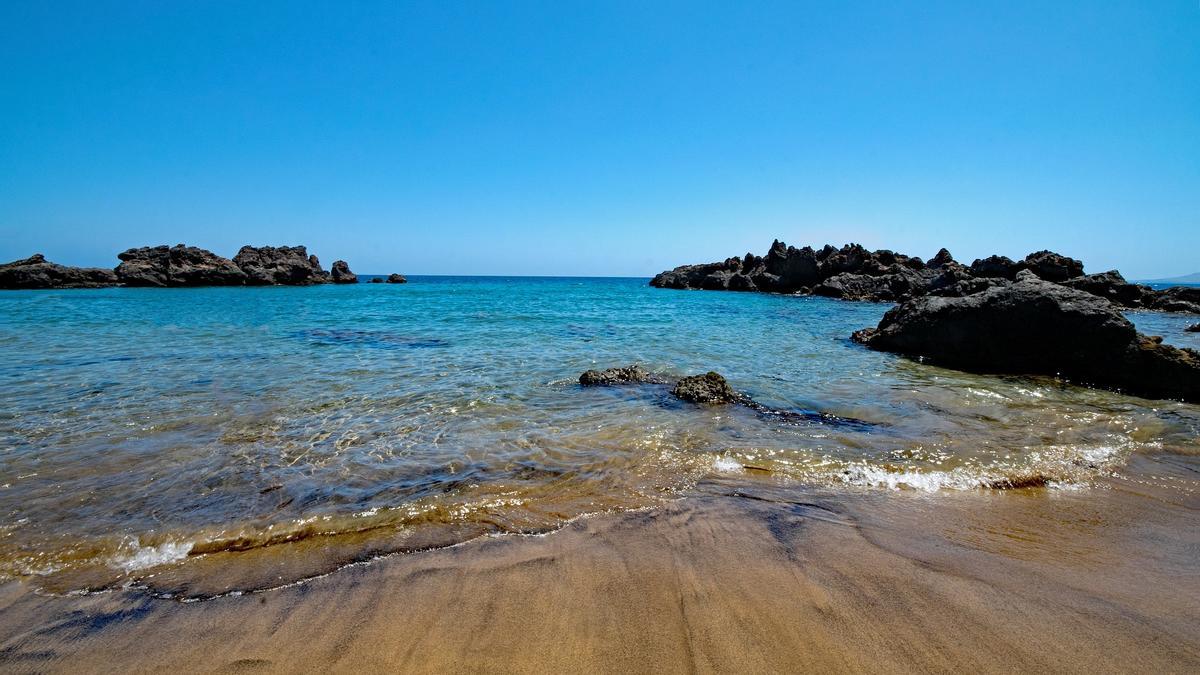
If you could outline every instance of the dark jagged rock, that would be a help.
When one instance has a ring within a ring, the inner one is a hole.
[[[945,248],[941,248],[929,262],[927,266],[932,269],[939,269],[956,262],[952,256],[949,250]]]
[[[317,256],[308,254],[305,246],[255,247],[246,245],[242,247],[232,260],[245,274],[247,285],[310,285],[328,282],[328,274],[322,269]]]
[[[1012,284],[996,286],[964,297],[924,296],[890,309],[877,328],[858,331],[852,338],[874,349],[925,358],[940,365],[977,372],[1060,375],[1084,384],[1111,387],[1142,396],[1200,401],[1200,352],[1163,345],[1160,339],[1143,336],[1111,303],[1089,293],[1042,280],[1026,270]]]
[[[711,371],[703,375],[685,377],[679,380],[673,388],[671,393],[679,399],[699,403],[710,403],[714,404],[727,403],[739,400],[739,395],[720,374]]]
[[[861,274],[843,273],[825,280],[811,290],[814,295],[852,300],[859,300],[881,302],[895,302],[922,295],[926,292],[930,282],[919,274],[907,268],[897,268],[895,272],[876,276]]]
[[[93,288],[111,286],[117,284],[117,278],[114,272],[110,269],[70,267],[46,261],[42,254],[35,254],[29,258],[0,265],[0,289],[42,289],[65,288]]]
[[[407,279],[402,275],[397,273],[393,273],[388,276],[386,282],[394,284],[400,284],[407,283]]]
[[[1136,308],[1145,306],[1148,300],[1155,296],[1155,292],[1148,287],[1140,285],[1128,283],[1118,271],[1112,270],[1107,272],[1076,277],[1063,282],[1064,286],[1084,291],[1109,300],[1114,303],[1125,307]]]
[[[1187,332],[1200,332],[1200,322],[1187,327],[1185,330]]]
[[[927,264],[920,259],[888,250],[869,251],[856,243],[837,248],[827,245],[818,250],[808,247],[798,249],[775,240],[764,257],[748,254],[716,263],[682,266],[658,274],[649,284],[660,288],[751,291],[782,293],[811,294],[842,299],[897,302],[927,294],[958,298],[995,286],[990,280],[1012,281],[1024,270],[1042,279],[1098,295],[1124,307],[1200,313],[1200,297],[1186,286],[1158,292],[1146,286],[1127,283],[1116,271],[1084,276],[1081,261],[1047,250],[1034,252],[1017,262],[1000,255],[975,260],[969,267],[955,261],[949,251],[941,248]]]
[[[638,383],[657,384],[664,384],[665,380],[635,364],[630,366],[609,368],[604,370],[588,370],[580,376],[579,383],[584,386],[591,386]]]
[[[1000,277],[987,277],[977,278],[969,277],[949,285],[940,287],[930,291],[929,295],[944,297],[962,297],[978,293],[994,287],[1005,286],[1011,283],[1008,279]]]
[[[358,283],[358,277],[349,269],[348,264],[344,260],[339,260],[334,262],[331,268],[330,278],[333,283],[338,284],[351,284]]]
[[[1081,261],[1046,250],[1028,254],[1024,261],[1024,268],[1031,271],[1042,279],[1055,282],[1060,282],[1083,275],[1083,265]]]
[[[975,260],[970,267],[971,273],[977,277],[998,277],[1010,279],[1014,279],[1017,273],[1024,268],[1022,263],[1017,263],[1005,256],[994,255],[987,258]]]
[[[370,280],[370,283],[377,284],[379,284],[384,283],[384,279],[379,277],[375,277]]]
[[[117,256],[122,261],[115,270],[118,281],[127,286],[158,287],[207,286],[239,286],[246,283],[248,275],[233,262],[203,249],[178,244],[172,248],[165,245],[129,249]]]
[[[1145,302],[1149,308],[1161,311],[1176,312],[1200,313],[1200,287],[1176,286],[1154,293]]]

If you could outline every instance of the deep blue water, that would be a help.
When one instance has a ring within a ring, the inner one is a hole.
[[[1072,387],[1047,379],[993,378],[939,369],[861,348],[847,340],[853,330],[875,324],[888,306],[806,297],[652,289],[641,279],[410,277],[410,284],[300,287],[0,292],[0,574],[46,576],[86,570],[88,585],[211,551],[249,548],[316,535],[374,532],[386,537],[434,528],[450,539],[484,531],[543,531],[579,514],[651,505],[685,494],[716,474],[864,490],[984,489],[1036,475],[1070,488],[1121,466],[1130,454],[1196,444],[1197,408]],[[682,404],[654,385],[588,390],[575,382],[583,370],[637,362],[668,377],[718,370],[738,389],[771,408],[852,418],[860,424],[844,425]],[[1192,317],[1140,312],[1130,316],[1143,329],[1178,344],[1200,347],[1200,336],[1182,332]]]

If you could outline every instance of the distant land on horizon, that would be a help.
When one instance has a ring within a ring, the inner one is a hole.
[[[1142,280],[1138,283],[1153,284],[1195,284],[1200,285],[1200,272],[1193,273],[1177,277],[1157,279]]]

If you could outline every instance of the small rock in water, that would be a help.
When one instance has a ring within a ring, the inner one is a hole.
[[[1200,332],[1200,323],[1198,323],[1190,326],[1185,329],[1188,332]]]
[[[376,284],[383,283],[385,283],[383,279],[379,277],[376,277],[371,279],[370,283]]]
[[[348,264],[343,260],[339,260],[334,262],[331,268],[331,281],[336,284],[349,284],[358,283],[358,277],[349,269]]]
[[[635,364],[623,367],[609,368],[602,371],[593,369],[585,372],[579,377],[579,383],[584,386],[590,386],[632,383],[652,383],[661,384],[662,380],[639,365]]]
[[[682,400],[700,403],[726,403],[740,399],[738,394],[720,374],[711,371],[703,375],[685,377],[677,382],[671,393]]]
[[[400,284],[407,283],[407,279],[402,275],[397,273],[392,273],[387,278],[387,283]]]

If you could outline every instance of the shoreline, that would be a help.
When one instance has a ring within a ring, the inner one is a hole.
[[[1161,468],[1177,467],[1179,477],[1196,471],[1197,457],[1140,458],[1125,476],[1104,479],[1089,489],[946,493],[839,491],[734,478],[706,480],[699,494],[653,509],[583,518],[547,535],[484,537],[452,547],[387,557],[280,588],[195,602],[154,599],[133,590],[74,597],[41,597],[19,581],[0,586],[0,667],[11,672],[114,672],[174,669],[224,672],[383,669],[453,672],[776,670],[879,671],[937,670],[1099,672],[1139,670],[1182,672],[1200,668],[1200,586],[1190,554],[1200,547],[1196,491],[1166,490]]]

